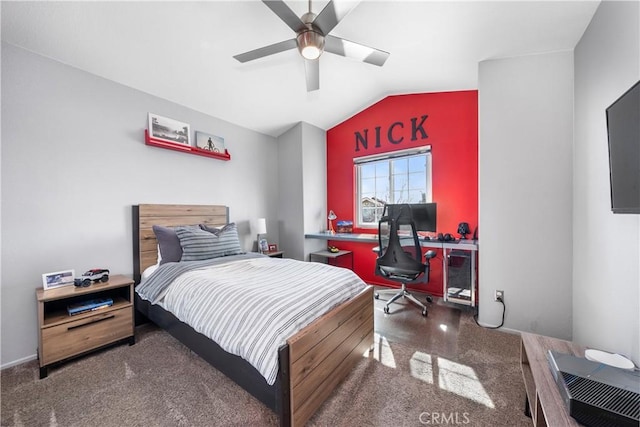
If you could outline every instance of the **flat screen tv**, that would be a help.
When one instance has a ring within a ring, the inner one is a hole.
[[[609,156],[610,175],[611,205],[613,213],[623,213],[640,214],[640,80],[606,109]]]

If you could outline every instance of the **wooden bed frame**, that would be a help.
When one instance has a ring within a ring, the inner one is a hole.
[[[374,329],[373,312],[373,287],[369,286],[360,294],[324,315],[287,340],[286,344],[279,349],[279,368],[277,380],[271,387],[258,371],[246,361],[221,349],[216,343],[193,329],[157,305],[153,305],[135,295],[135,308],[147,318],[163,328],[278,414],[281,426],[303,426],[348,374],[366,351],[373,348]],[[133,244],[134,278],[138,285],[142,271],[157,262],[157,242],[152,229],[153,225],[172,226],[202,224],[221,226],[229,222],[228,207],[218,205],[172,205],[142,204],[133,206]]]

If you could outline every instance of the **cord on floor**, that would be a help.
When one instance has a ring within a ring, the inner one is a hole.
[[[504,324],[505,314],[506,310],[506,306],[504,302],[501,297],[497,297],[497,301],[501,303],[503,307],[502,319],[500,325],[496,326],[487,326],[481,325],[478,321],[478,309],[476,309],[476,312],[473,317],[477,325],[487,329],[497,329],[503,326]]]

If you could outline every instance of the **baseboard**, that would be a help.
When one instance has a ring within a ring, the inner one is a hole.
[[[0,370],[4,370],[4,369],[23,364],[37,359],[37,354],[32,354],[34,355],[27,356],[23,358],[0,365]]]
[[[499,328],[496,328],[497,325],[491,325],[478,321],[478,325],[479,325],[486,328],[493,328],[500,331],[505,332],[512,334],[521,335],[521,331],[516,329],[506,328],[504,326]]]

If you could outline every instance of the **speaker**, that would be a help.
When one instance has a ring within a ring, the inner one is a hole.
[[[450,288],[452,292],[454,289],[456,294],[455,296],[466,299],[470,299],[471,278],[471,260],[472,252],[470,251],[458,250],[452,250],[448,256],[447,281],[448,294],[451,295]]]

